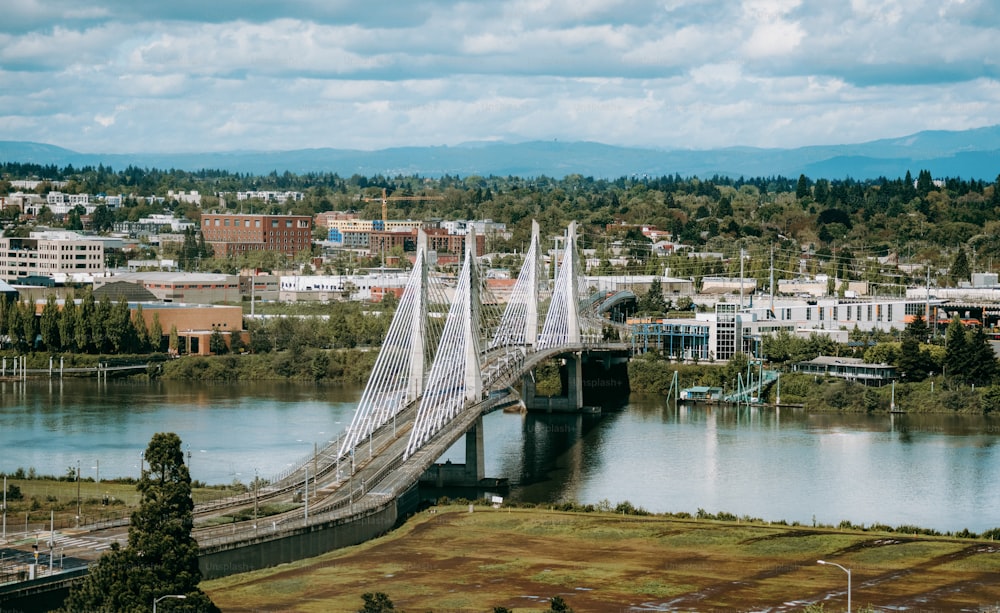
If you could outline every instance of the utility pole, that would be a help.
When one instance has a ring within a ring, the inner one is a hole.
[[[742,311],[744,306],[744,250],[742,247],[740,250],[740,311]]]
[[[79,527],[81,523],[82,516],[81,497],[81,493],[80,489],[81,483],[80,479],[81,475],[80,473],[81,469],[81,462],[78,458],[78,464],[76,473],[77,489],[77,501],[78,505],[77,512],[77,527]]]
[[[769,310],[773,317],[774,313],[774,298],[775,294],[774,275],[774,247],[772,243],[770,251],[770,274],[769,278],[770,292],[770,299]]]

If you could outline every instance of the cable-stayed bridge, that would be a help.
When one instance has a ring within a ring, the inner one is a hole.
[[[537,222],[513,289],[504,307],[489,291],[474,254],[475,237],[469,236],[460,271],[452,278],[429,275],[427,238],[419,238],[416,260],[351,423],[343,435],[268,486],[237,501],[216,502],[216,509],[280,499],[292,492],[304,500],[301,509],[252,521],[195,529],[203,550],[202,563],[205,576],[218,576],[311,555],[365,539],[385,530],[419,504],[417,485],[421,477],[456,442],[468,434],[468,444],[467,463],[474,477],[482,475],[482,417],[502,404],[501,393],[525,378],[543,359],[562,356],[569,370],[563,403],[570,410],[582,408],[581,353],[628,350],[617,329],[597,312],[602,300],[593,300],[582,281],[575,224],[570,225],[555,256],[556,275],[546,275]],[[212,514],[208,506],[199,509]]]

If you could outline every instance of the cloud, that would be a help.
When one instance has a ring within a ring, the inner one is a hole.
[[[997,47],[1000,19],[988,0],[857,0],[819,3],[791,0],[511,0],[494,2],[389,0],[377,6],[350,0],[297,0],[281,3],[259,0],[134,4],[93,0],[9,0],[0,31],[0,139],[41,140],[85,151],[189,151],[241,148],[264,149],[334,146],[363,148],[505,139],[592,140],[626,145],[700,147],[732,145],[791,146],[898,136],[931,127],[957,129],[1000,123]]]

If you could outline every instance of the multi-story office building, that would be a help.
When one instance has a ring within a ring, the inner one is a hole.
[[[105,268],[104,241],[91,239],[73,232],[45,232],[32,234],[29,238],[0,237],[0,278],[13,282],[21,278],[32,276],[46,276],[69,275],[82,273],[89,274],[99,273]]]
[[[283,215],[227,214],[202,214],[201,230],[206,242],[212,246],[217,256],[229,256],[255,251],[273,251],[293,256],[302,251],[311,250],[312,232],[312,218],[308,216]]]

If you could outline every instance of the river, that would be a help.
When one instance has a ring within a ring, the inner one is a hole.
[[[651,511],[717,512],[802,523],[906,524],[953,532],[965,528],[978,532],[1000,526],[1000,488],[995,487],[1000,471],[1000,421],[984,417],[808,414],[800,410],[670,407],[662,397],[633,394],[627,407],[598,417],[494,413],[485,418],[486,475],[510,479],[512,499],[540,502],[630,502]],[[268,479],[303,459],[347,428],[360,395],[361,389],[273,383],[221,384],[69,381],[0,383],[0,471],[34,468],[39,474],[63,475],[79,462],[84,478],[138,476],[142,451],[155,432],[172,431],[181,436],[194,479],[209,483],[250,482],[255,474]],[[464,461],[461,443],[444,457]]]

